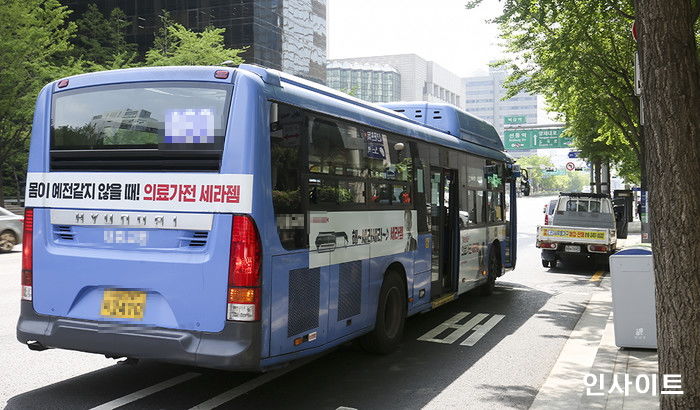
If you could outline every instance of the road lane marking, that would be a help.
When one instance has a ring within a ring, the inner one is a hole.
[[[597,271],[590,279],[590,281],[600,281],[605,272],[603,271]]]
[[[478,325],[475,330],[468,338],[463,341],[460,345],[465,346],[473,346],[477,342],[490,330],[504,318],[504,315],[493,315],[487,322],[482,325]]]
[[[464,324],[457,324],[472,313],[470,312],[459,312],[449,319],[429,331],[416,340],[423,341],[446,344],[452,344],[471,330],[475,331],[460,345],[472,346],[499,322],[503,319],[504,315],[494,315],[488,319],[486,323],[480,324],[490,314],[482,313],[478,313]],[[449,329],[454,329],[451,333],[442,338],[437,337]]]
[[[93,408],[90,410],[111,410],[130,403],[173,386],[194,378],[200,376],[200,373],[194,373],[190,372],[164,381],[154,385],[116,399]]]
[[[309,359],[301,360],[288,366],[286,368],[264,374],[248,381],[216,396],[191,408],[190,410],[210,410],[236,398],[281,376],[306,364],[312,360],[310,357]]]

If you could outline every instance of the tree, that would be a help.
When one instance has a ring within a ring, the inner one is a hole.
[[[635,0],[636,19],[639,36],[639,49],[642,68],[642,90],[644,101],[646,152],[648,176],[651,189],[649,198],[654,263],[656,282],[657,330],[660,374],[681,374],[684,395],[661,395],[662,408],[695,409],[700,408],[700,244],[700,108],[700,52],[697,41],[700,11],[700,2],[689,0]]]
[[[629,34],[632,17],[632,7],[628,0],[610,0],[595,2],[572,0],[506,0],[503,15],[497,18],[507,48],[515,56],[512,61],[502,61],[497,64],[513,70],[507,82],[510,97],[521,90],[544,95],[552,111],[562,113],[560,120],[567,122],[566,133],[573,137],[575,145],[582,151],[582,156],[592,161],[601,160],[621,164],[628,180],[639,179],[639,169],[644,143],[639,124],[639,99],[634,95],[633,78],[634,43]],[[477,0],[467,5],[472,7],[481,1]]]
[[[543,176],[545,167],[552,167],[553,165],[550,158],[542,156],[532,155],[533,156],[522,157],[517,159],[517,162],[522,168],[527,169],[530,182],[532,186],[532,191],[536,192],[544,190],[543,182],[544,178]]]
[[[123,68],[132,66],[137,57],[136,45],[126,41],[126,30],[130,25],[123,11],[118,8],[113,8],[107,17],[101,12],[95,4],[90,4],[85,12],[76,20],[77,32],[71,43],[75,44],[71,54],[77,58],[94,63],[96,69],[104,69]]]
[[[68,66],[57,66],[56,61],[70,51],[69,40],[75,30],[75,24],[65,22],[70,11],[56,0],[5,0],[0,8],[0,52],[0,94],[0,206],[4,205],[4,173],[14,172],[17,157],[26,152],[36,97],[42,86],[51,80],[75,69],[74,61]]]
[[[166,47],[160,42],[146,53],[146,65],[151,66],[186,65],[219,65],[226,61],[230,61],[234,64],[240,64],[244,60],[238,55],[245,50],[237,49],[229,49],[224,46],[223,35],[226,29],[209,27],[200,33],[194,32],[177,23],[172,23],[167,29],[167,36],[162,38],[167,38],[170,46]]]

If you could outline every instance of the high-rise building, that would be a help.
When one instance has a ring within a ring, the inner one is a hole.
[[[465,97],[466,111],[471,113],[493,124],[502,138],[505,124],[537,124],[537,95],[529,94],[522,92],[506,100],[501,99],[508,93],[503,84],[509,73],[504,70],[491,67],[487,76],[469,77],[464,79],[466,91]]]
[[[248,48],[242,55],[247,63],[257,64],[276,69],[318,82],[325,83],[326,42],[326,0],[100,0],[69,0],[62,2],[74,11],[73,19],[83,13],[90,3],[95,3],[102,12],[108,12],[117,7],[124,11],[130,24],[127,40],[136,43],[141,54],[151,47],[159,22],[159,16],[164,10],[169,12],[172,19],[190,29],[198,31],[210,26],[226,29],[224,36],[225,46],[232,48]]]
[[[384,102],[397,101],[401,100],[401,77],[397,70],[387,64],[365,63],[361,63],[341,61],[333,61],[328,64],[326,68],[327,72],[327,85],[332,88],[351,94],[361,99],[371,102]]]
[[[331,61],[331,63],[351,63],[388,65],[396,70],[400,76],[400,99],[407,101],[424,101],[448,103],[463,109],[464,82],[460,77],[432,61],[428,61],[415,54],[400,54],[396,55],[375,56],[339,59]]]

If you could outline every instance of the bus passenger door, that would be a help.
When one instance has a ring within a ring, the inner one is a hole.
[[[455,255],[456,236],[458,232],[458,224],[457,220],[458,204],[456,172],[452,170],[432,167],[430,178],[430,204],[432,244],[431,265],[432,276],[431,295],[433,299],[447,293],[455,290]]]

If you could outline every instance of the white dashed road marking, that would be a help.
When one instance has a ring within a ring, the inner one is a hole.
[[[130,403],[145,397],[181,383],[199,376],[199,373],[186,373],[179,376],[166,380],[162,382],[127,395],[116,399],[93,408],[90,410],[111,410]]]
[[[191,408],[190,410],[210,410],[236,398],[281,376],[308,363],[312,359],[306,359],[292,364],[285,368],[267,373],[246,382],[212,398]]]

